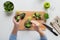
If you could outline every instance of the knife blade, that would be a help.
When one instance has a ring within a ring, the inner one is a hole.
[[[48,30],[52,32],[55,36],[59,36],[58,35],[56,32],[55,33],[51,27],[45,24],[43,24],[47,29],[48,27]]]

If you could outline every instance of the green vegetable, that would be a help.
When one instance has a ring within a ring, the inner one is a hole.
[[[50,8],[50,3],[49,2],[45,2],[44,5],[45,10],[46,9]]]
[[[30,24],[26,24],[25,28],[26,26],[26,28],[30,28]]]
[[[24,19],[25,15],[25,13],[21,13],[20,15],[15,16],[16,21],[19,22],[20,19]]]
[[[20,19],[20,15],[16,15],[18,16],[15,16],[16,21],[18,22]]]
[[[33,17],[38,20],[38,19],[42,19],[41,18],[40,14],[36,12],[37,13],[34,13]]]
[[[25,13],[21,13],[20,15],[21,19],[24,19],[25,15]]]
[[[14,4],[12,2],[8,1],[7,0],[4,4],[4,8],[6,12],[8,12],[13,11],[14,7]]]
[[[31,24],[32,24],[30,20],[27,20],[24,25],[26,28],[31,28]]]
[[[45,19],[48,19],[49,17],[48,13],[45,13],[44,16]]]
[[[17,16],[17,19],[20,19],[20,16]]]

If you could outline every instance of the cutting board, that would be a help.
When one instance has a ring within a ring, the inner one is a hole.
[[[19,11],[15,13],[17,14],[15,15],[18,15],[22,13],[25,13],[26,14],[25,17],[21,22],[19,28],[19,30],[26,30],[25,26],[24,25],[25,21],[29,18],[27,17],[31,17],[36,11]],[[33,17],[32,20],[38,21],[40,24],[39,28],[42,28],[40,29],[45,30],[47,28],[42,24],[41,23],[41,22],[45,22],[44,17],[43,16],[45,12],[43,11],[41,11],[37,13],[40,13],[42,19],[40,20],[35,20]],[[29,27],[29,30],[34,30],[34,29],[33,25],[30,29]]]

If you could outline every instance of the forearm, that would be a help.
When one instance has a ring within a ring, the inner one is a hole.
[[[38,33],[41,35],[39,36],[44,36],[44,33],[42,31],[38,31]]]
[[[9,40],[16,40],[17,36],[17,31],[18,31],[15,25],[13,29],[13,30],[10,36]]]
[[[41,31],[39,31],[39,32],[41,39],[39,40],[47,40],[47,39],[43,32]]]
[[[14,26],[14,28],[12,32],[13,35],[17,35],[17,32],[18,30],[16,26]]]

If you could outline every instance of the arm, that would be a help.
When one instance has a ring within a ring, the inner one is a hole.
[[[47,39],[44,34],[43,32],[39,27],[39,23],[36,21],[32,21],[34,20],[30,21],[34,24],[34,29],[40,34],[41,40],[47,40]]]
[[[17,23],[15,19],[13,19],[14,27],[9,39],[10,40],[16,40],[17,36],[18,29],[20,21],[18,22]]]
[[[39,40],[47,40],[47,39],[43,32],[39,30],[38,32],[40,35],[41,39]]]
[[[14,28],[12,32],[13,35],[17,35],[17,32],[18,30],[16,26],[14,26]]]
[[[8,40],[16,40],[17,36],[17,31],[18,31],[16,27],[14,25],[14,28],[10,36],[10,39]]]

